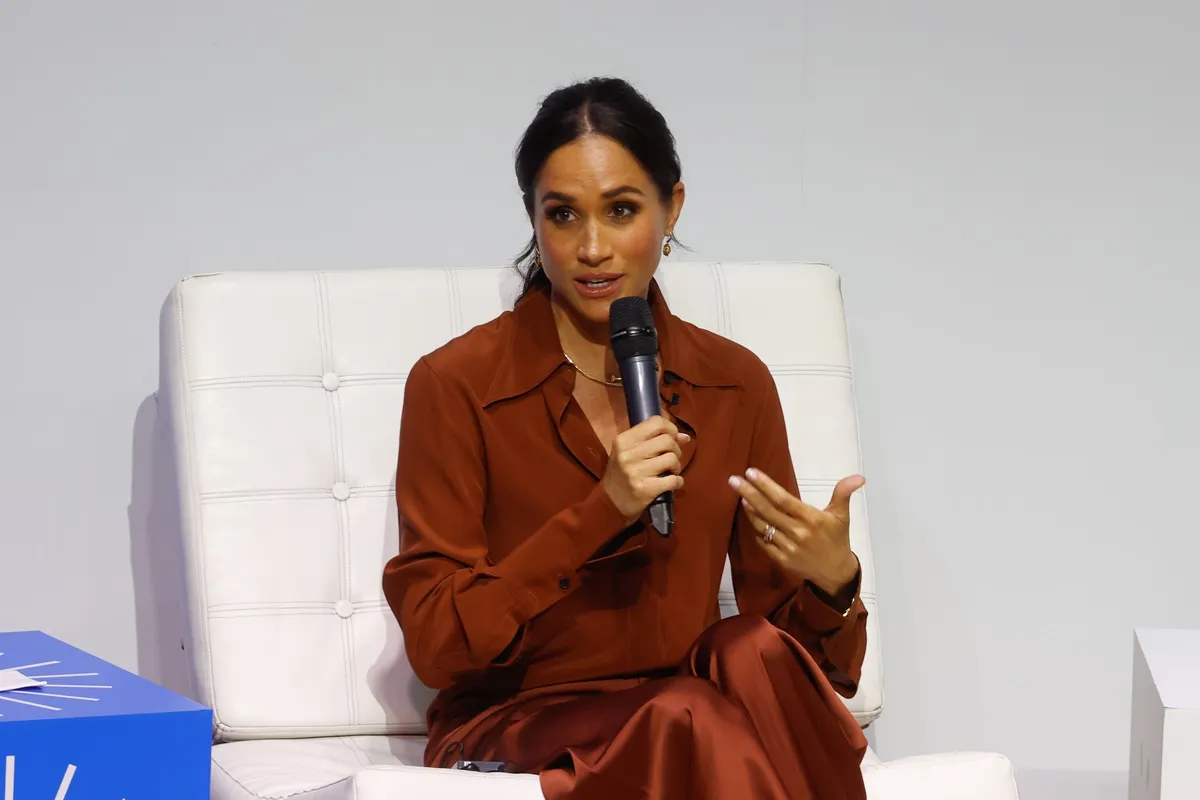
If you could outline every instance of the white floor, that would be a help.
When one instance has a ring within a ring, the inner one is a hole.
[[[1128,800],[1127,772],[1040,771],[1025,770],[1018,772],[1018,784],[1021,800]]]

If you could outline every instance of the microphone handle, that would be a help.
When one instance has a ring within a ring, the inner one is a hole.
[[[655,355],[631,357],[620,364],[620,369],[631,426],[635,426],[656,415],[661,414],[661,402],[658,391],[657,368]]]
[[[631,426],[636,425],[656,415],[661,414],[661,402],[658,390],[658,373],[656,356],[652,354],[631,357],[619,363]],[[670,535],[674,528],[673,493],[668,491],[661,494],[652,501],[648,509],[652,526],[664,537]]]

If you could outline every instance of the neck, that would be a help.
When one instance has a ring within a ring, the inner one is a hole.
[[[617,373],[618,368],[612,354],[608,326],[598,326],[579,319],[567,305],[552,294],[552,307],[561,347],[575,363],[592,375],[606,377]]]

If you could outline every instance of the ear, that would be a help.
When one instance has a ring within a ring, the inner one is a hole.
[[[677,182],[673,188],[667,209],[667,219],[666,230],[673,232],[683,209],[686,194],[683,182]]]

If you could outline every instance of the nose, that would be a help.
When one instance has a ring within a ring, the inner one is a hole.
[[[610,258],[610,249],[600,222],[593,219],[583,226],[577,252],[577,258],[580,263],[589,266],[598,266]]]

